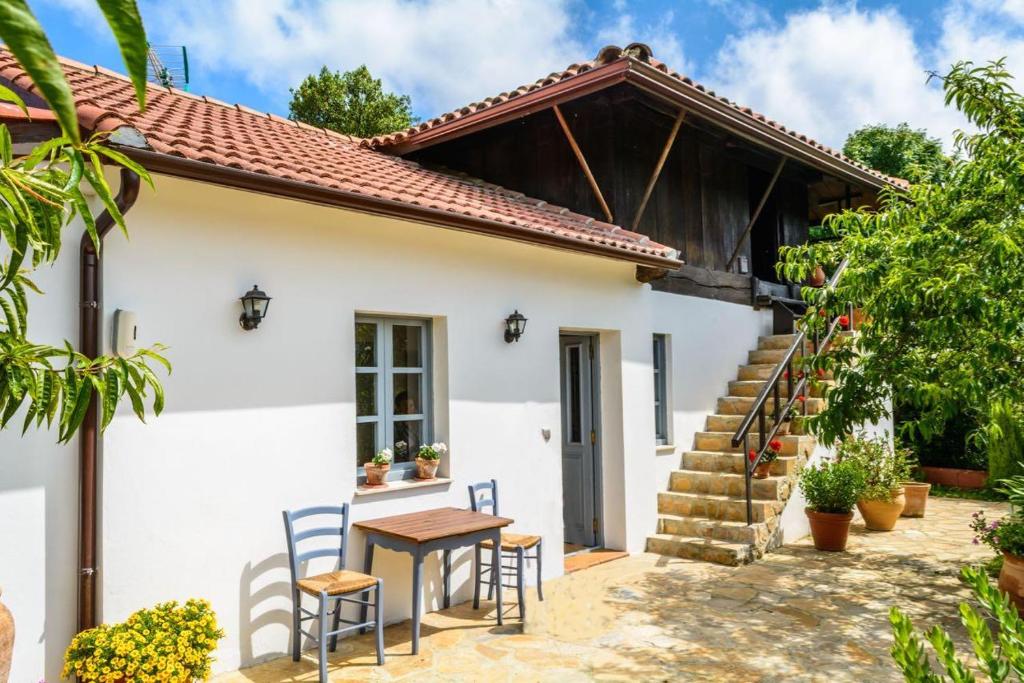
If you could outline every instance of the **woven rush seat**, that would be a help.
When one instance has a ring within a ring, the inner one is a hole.
[[[514,551],[518,546],[527,549],[534,547],[543,539],[540,536],[510,533],[501,533],[501,549],[504,551]],[[480,545],[484,548],[490,549],[493,548],[493,542],[489,540],[484,540]]]
[[[299,589],[308,594],[315,596],[319,595],[322,591],[329,595],[336,595],[348,593],[372,587],[376,585],[377,578],[359,572],[347,570],[341,570],[312,576],[297,580],[296,583]]]

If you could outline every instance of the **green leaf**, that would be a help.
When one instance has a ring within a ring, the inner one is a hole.
[[[15,92],[6,86],[0,85],[0,100],[10,102],[14,104],[27,116],[29,115],[28,109],[20,96]]]
[[[135,0],[96,0],[113,32],[129,75],[134,85],[140,109],[145,109],[148,49],[148,44],[142,20]]]
[[[115,163],[132,171],[148,184],[151,189],[155,188],[152,178],[148,171],[140,164],[118,151],[102,145],[96,145],[90,148],[95,152],[105,156]]]
[[[79,127],[75,105],[71,90],[64,76],[62,68],[44,31],[24,0],[3,0],[0,4],[0,37],[27,73],[43,98],[48,102],[65,134],[75,143],[80,143]]]
[[[59,437],[60,443],[67,443],[72,438],[79,428],[84,420],[92,395],[93,387],[92,383],[88,381],[82,381],[74,397],[71,409],[67,414]]]

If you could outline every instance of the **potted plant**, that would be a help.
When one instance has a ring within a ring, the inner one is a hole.
[[[1013,513],[993,522],[988,522],[983,512],[973,513],[972,528],[976,534],[973,543],[986,543],[1004,558],[999,573],[998,586],[1001,591],[1006,592],[1019,611],[1024,607],[1024,517],[1019,513]]]
[[[864,477],[865,485],[857,502],[857,506],[869,530],[892,531],[906,504],[904,482],[909,478],[911,467],[906,451],[902,449],[893,450],[886,436],[868,437],[862,434],[849,437],[838,444],[837,455],[839,460],[851,463],[861,471]]]
[[[778,457],[781,451],[783,443],[776,439],[770,442],[764,452],[755,468],[752,476],[756,479],[766,479],[770,474],[771,465]],[[748,456],[751,463],[757,460],[757,453],[756,449],[750,449]]]
[[[906,504],[901,514],[904,517],[924,517],[927,501],[931,486],[929,482],[919,481],[913,478],[907,478],[905,481],[901,482],[905,490]],[[916,466],[916,457],[911,464]],[[908,463],[911,459],[908,455]],[[920,476],[919,472],[916,476]]]
[[[790,434],[792,429],[795,426],[793,421],[801,415],[796,403],[795,403],[782,414],[776,436],[785,436]]]
[[[436,478],[436,473],[441,456],[447,452],[447,446],[442,442],[437,442],[430,445],[425,444],[421,446],[417,454],[416,460],[417,472],[417,479],[428,480]]]
[[[815,548],[824,551],[843,551],[846,547],[849,529],[853,516],[852,510],[864,485],[863,473],[853,462],[825,461],[818,466],[805,468],[801,474],[800,485],[807,503],[806,511]]]
[[[366,486],[371,487],[383,487],[388,485],[385,482],[386,476],[390,469],[393,458],[393,454],[390,449],[386,448],[380,451],[373,457],[371,461],[364,464],[364,468],[366,475]]]

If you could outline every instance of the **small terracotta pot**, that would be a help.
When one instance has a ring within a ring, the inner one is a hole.
[[[862,499],[857,501],[857,506],[865,522],[866,529],[878,531],[891,531],[894,527],[904,508],[906,503],[905,491],[903,487],[894,489],[891,501]]]
[[[814,287],[822,287],[825,283],[827,279],[824,269],[821,265],[817,265],[814,270],[808,281],[809,286]]]
[[[792,424],[791,420],[782,419],[784,420],[780,423],[778,431],[776,432],[777,436],[786,436],[790,434]]]
[[[818,512],[808,508],[804,510],[808,518],[814,545],[817,550],[835,552],[844,551],[846,547],[850,525],[853,517],[852,511],[847,513],[830,513]]]
[[[376,465],[372,463],[365,463],[364,468],[366,475],[366,486],[375,487],[382,487],[387,486],[385,479],[387,474],[390,470],[391,464]]]
[[[12,662],[15,633],[15,626],[12,614],[4,604],[0,601],[0,681],[8,681]]]
[[[906,504],[901,514],[904,517],[924,517],[928,495],[930,490],[931,484],[924,482],[909,481],[903,483],[905,491]]]
[[[1004,552],[1004,561],[998,579],[998,588],[1009,596],[1018,611],[1024,610],[1024,558]]]
[[[434,479],[436,478],[436,473],[440,460],[428,460],[417,457],[416,459],[417,473],[417,479],[425,480]]]
[[[753,479],[765,479],[769,477],[770,474],[771,462],[761,462],[756,466],[752,475]]]

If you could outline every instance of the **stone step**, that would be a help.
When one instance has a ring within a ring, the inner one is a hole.
[[[723,452],[743,452],[743,445],[732,446],[732,432],[717,432],[706,431],[695,433],[695,450],[700,451]],[[809,455],[815,447],[815,440],[813,436],[793,435],[776,436],[776,439],[782,443],[781,455]],[[755,428],[749,436],[750,448],[759,448],[760,440]]]
[[[706,425],[707,431],[717,431],[733,433],[739,428],[745,415],[727,414],[712,414],[707,416]]]
[[[796,334],[787,334],[783,335],[774,335],[760,336],[758,339],[758,349],[779,349],[788,350],[792,345],[796,338]],[[811,342],[805,340],[805,348],[810,349],[812,348]]]
[[[713,519],[746,522],[746,499],[720,495],[685,493],[666,491],[658,494],[658,512],[672,515],[705,517]],[[776,500],[752,500],[752,522],[764,522],[780,514],[784,503]]]
[[[748,352],[748,364],[768,364],[777,365],[785,357],[786,349],[756,349]]]
[[[728,383],[729,396],[745,396],[756,397],[767,383],[763,380],[735,380]],[[836,383],[825,380],[821,380],[810,384],[806,389],[806,395],[814,397],[822,397],[826,391],[826,387],[831,388]],[[780,380],[779,385],[780,397],[788,398],[789,396],[787,380]],[[794,384],[798,381],[794,378]]]
[[[756,397],[748,396],[727,396],[718,398],[717,409],[717,414],[734,415],[746,415],[752,407]],[[823,399],[815,397],[806,398],[806,412],[809,414],[816,414],[822,410],[825,404]],[[774,399],[770,398],[765,403],[766,410],[770,413],[774,410]]]
[[[748,525],[743,522],[717,520],[700,517],[688,517],[661,513],[658,518],[658,533],[671,535],[713,539],[726,542],[755,544],[763,546],[769,543],[772,535],[778,527],[778,518],[764,522]]]
[[[729,472],[682,469],[671,471],[669,489],[674,492],[706,494],[745,498],[745,475]],[[792,484],[787,476],[770,476],[764,479],[752,479],[751,484],[752,499],[760,500],[784,500],[788,497]]]
[[[655,534],[648,537],[647,546],[648,552],[688,559],[706,561],[731,566],[746,564],[757,558],[754,546],[746,543],[731,543],[712,539],[664,534]]]
[[[710,472],[721,472],[739,474],[743,474],[746,456],[738,452],[732,452],[686,451],[682,457],[681,468],[686,470]],[[807,458],[800,456],[780,456],[771,465],[770,474],[774,476],[791,476],[796,474]]]
[[[746,381],[766,380],[771,376],[778,363],[765,363],[763,364],[751,364],[738,366],[737,380]],[[833,375],[829,370],[822,379],[827,380],[833,380]]]

